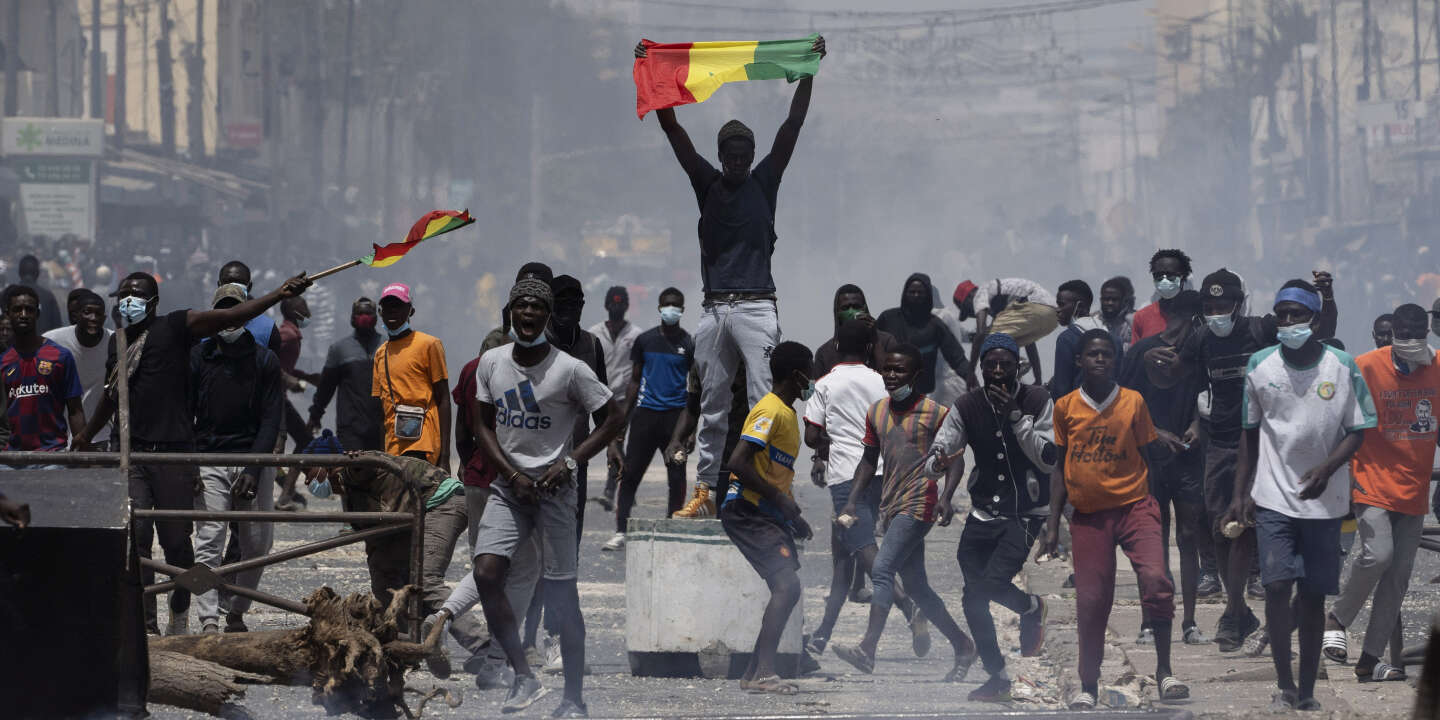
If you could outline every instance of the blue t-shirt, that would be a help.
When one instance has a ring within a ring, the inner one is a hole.
[[[631,350],[631,359],[635,366],[641,367],[641,382],[638,397],[638,407],[658,411],[674,410],[685,406],[687,397],[686,384],[694,353],[694,341],[686,331],[677,328],[680,337],[674,343],[656,326],[638,336]]]

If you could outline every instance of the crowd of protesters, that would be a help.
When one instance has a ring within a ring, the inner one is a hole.
[[[805,637],[802,669],[814,669],[825,652],[868,674],[892,609],[899,609],[917,657],[929,653],[932,626],[954,651],[943,680],[962,681],[978,659],[987,677],[969,699],[1006,702],[1012,688],[991,605],[1019,615],[1021,656],[1045,651],[1047,601],[1013,583],[1030,558],[1066,552],[1073,566],[1079,685],[1071,709],[1095,708],[1121,549],[1135,569],[1144,617],[1135,642],[1155,647],[1154,681],[1161,702],[1188,698],[1193,691],[1171,663],[1172,641],[1272,656],[1277,677],[1274,709],[1320,710],[1314,691],[1320,660],[1350,661],[1349,633],[1366,603],[1373,607],[1353,669],[1359,682],[1405,680],[1405,662],[1393,637],[1422,531],[1439,428],[1440,358],[1427,339],[1440,325],[1440,301],[1418,298],[1373,321],[1376,349],[1350,353],[1334,339],[1340,315],[1330,274],[1316,270],[1262,299],[1220,258],[1193,259],[1179,248],[1156,251],[1146,266],[1155,299],[1137,310],[1135,284],[1122,275],[1045,285],[1023,277],[962,280],[942,310],[930,274],[914,273],[899,287],[898,306],[875,313],[858,283],[835,290],[832,337],[816,350],[782,339],[771,262],[779,187],[806,118],[813,80],[802,79],[769,153],[755,163],[756,133],[734,120],[717,133],[718,170],[699,153],[671,109],[658,111],[659,124],[697,196],[703,284],[697,304],[676,287],[658,289],[654,322],[631,322],[630,287],[605,292],[606,321],[583,330],[584,282],[535,261],[518,268],[500,322],[457,377],[447,372],[443,324],[400,282],[349,300],[349,330],[332,334],[319,373],[297,367],[311,312],[303,273],[260,295],[243,260],[211,265],[210,294],[201,308],[158,312],[162,286],[145,270],[73,285],[63,307],[27,257],[1,299],[9,330],[0,364],[7,449],[40,453],[112,447],[119,385],[148,409],[131,415],[131,448],[152,452],[388,454],[393,469],[339,467],[285,472],[245,465],[131,467],[128,490],[137,508],[304,510],[304,497],[340,496],[346,511],[425,511],[422,598],[426,626],[447,625],[480,689],[505,688],[504,711],[520,711],[547,694],[536,664],[564,675],[557,717],[584,716],[586,628],[579,592],[579,540],[589,499],[615,515],[607,550],[623,549],[638,487],[658,452],[668,480],[667,515],[715,519],[771,591],[740,686],[753,693],[796,693],[801,687],[777,673],[779,639],[800,594],[798,542],[828,526],[833,577],[821,624]],[[268,523],[162,522],[137,528],[143,556],[156,534],[168,564],[185,568],[266,554],[273,542]],[[926,535],[955,521],[964,523],[956,554],[963,580],[962,627],[926,575]],[[408,537],[392,535],[364,541],[373,594],[383,601],[410,579]],[[247,598],[211,591],[198,597],[195,616],[201,633],[246,632]],[[793,481],[802,442],[815,453],[811,480],[829,494],[833,513],[824,523],[802,516]],[[853,643],[831,642],[838,614],[869,578],[866,633]],[[452,592],[443,579],[461,535],[469,542],[472,570]],[[165,634],[190,633],[189,594],[171,592]],[[1196,625],[1196,599],[1224,594],[1225,612],[1211,634]],[[1341,530],[1348,517],[1360,527],[1348,580],[1341,586]],[[22,499],[0,499],[0,516],[15,524],[29,521]],[[443,647],[427,660],[437,677],[454,672]],[[686,501],[686,462],[692,446],[699,457],[693,492]],[[604,454],[606,482],[587,482],[587,464]],[[145,624],[158,635],[161,618],[151,595]],[[236,585],[259,588],[259,568],[236,576]],[[1178,545],[1179,627],[1170,546]],[[1053,359],[1042,358],[1037,343],[1055,334]],[[334,430],[322,426],[334,401]],[[314,386],[309,406],[293,401]]]

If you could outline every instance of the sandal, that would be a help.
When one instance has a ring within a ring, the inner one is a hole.
[[[799,692],[799,688],[796,684],[784,681],[777,674],[753,680],[747,683],[742,680],[742,688],[752,694],[762,694],[767,693],[783,695],[794,695]]]
[[[1082,691],[1073,698],[1069,704],[1069,709],[1075,711],[1094,710],[1096,705],[1096,696],[1088,692]]]
[[[1162,701],[1169,701],[1180,700],[1188,698],[1190,694],[1190,689],[1187,685],[1173,676],[1168,675],[1160,679],[1159,684],[1159,696]]]
[[[1322,651],[1326,658],[1340,664],[1346,664],[1348,660],[1348,642],[1346,630],[1327,630],[1323,632]]]
[[[874,659],[857,646],[841,645],[837,644],[831,646],[835,656],[847,662],[865,674],[871,674],[874,670]]]
[[[973,650],[965,655],[956,655],[952,668],[942,680],[948,683],[962,681],[976,660],[978,656]]]
[[[1404,669],[1381,662],[1375,665],[1368,673],[1364,673],[1357,667],[1356,672],[1357,680],[1362,683],[1396,681],[1404,681],[1408,679]]]

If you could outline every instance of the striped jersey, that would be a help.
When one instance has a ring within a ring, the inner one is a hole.
[[[888,520],[899,514],[905,514],[923,522],[933,522],[938,501],[938,475],[927,474],[925,459],[948,412],[946,408],[927,397],[921,397],[905,412],[892,407],[892,399],[888,396],[874,403],[866,417],[866,433],[863,441],[866,446],[879,448],[883,462],[884,476],[881,504],[882,515]]]
[[[76,362],[71,352],[47,338],[34,354],[26,356],[13,347],[0,354],[0,376],[8,402],[7,416],[12,432],[8,449],[12,451],[58,451],[67,448],[69,434],[67,401],[72,398],[80,398],[83,393]]]

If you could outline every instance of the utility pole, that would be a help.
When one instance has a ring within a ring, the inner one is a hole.
[[[1362,84],[1358,94],[1358,99],[1362,101],[1369,101],[1371,83],[1370,78],[1371,73],[1370,62],[1370,43],[1372,34],[1370,4],[1370,0],[1362,0]]]
[[[147,137],[152,127],[151,121],[150,80],[150,23],[151,5],[147,3],[141,6],[143,10],[142,21],[142,111],[142,125]]]
[[[48,5],[47,25],[48,53],[49,66],[47,76],[48,83],[47,115],[53,117],[60,116],[59,103],[59,51],[60,39],[58,33],[58,0],[49,0]]]
[[[165,156],[174,156],[176,145],[175,109],[173,62],[170,44],[170,25],[168,0],[156,0],[159,6],[159,37],[156,42],[157,67],[162,145]]]
[[[1340,223],[1342,218],[1339,99],[1338,80],[1338,0],[1330,0],[1330,39],[1331,129],[1331,193],[1332,215],[1336,224]],[[1439,7],[1440,0],[1436,0]]]
[[[113,122],[115,130],[115,147],[123,148],[126,129],[126,71],[128,48],[126,37],[127,20],[125,0],[116,0],[116,27],[115,90],[113,104]]]
[[[18,50],[20,34],[19,27],[21,20],[21,0],[9,0],[8,7],[8,17],[6,37],[6,74],[4,106],[5,116],[14,116],[18,114],[18,86],[19,56]]]
[[[205,159],[206,151],[204,137],[204,108],[203,103],[205,79],[204,58],[205,0],[195,0],[195,38],[190,49],[190,57],[187,66],[187,86],[188,94],[187,117],[188,146],[192,161],[197,163]]]
[[[90,47],[91,52],[90,63],[90,101],[91,109],[90,118],[104,118],[103,107],[105,96],[104,77],[103,73],[104,65],[100,44],[101,22],[100,18],[101,8],[100,0],[92,0],[91,36]]]
[[[1421,84],[1421,57],[1420,34],[1420,20],[1418,0],[1412,0],[1412,27],[1413,43],[1412,56],[1414,96],[1415,101],[1421,100],[1422,91]]]
[[[349,128],[354,46],[353,44],[356,0],[348,0],[345,42],[344,75],[342,87],[342,94],[337,173],[337,183],[342,199],[348,185],[347,174]]]

